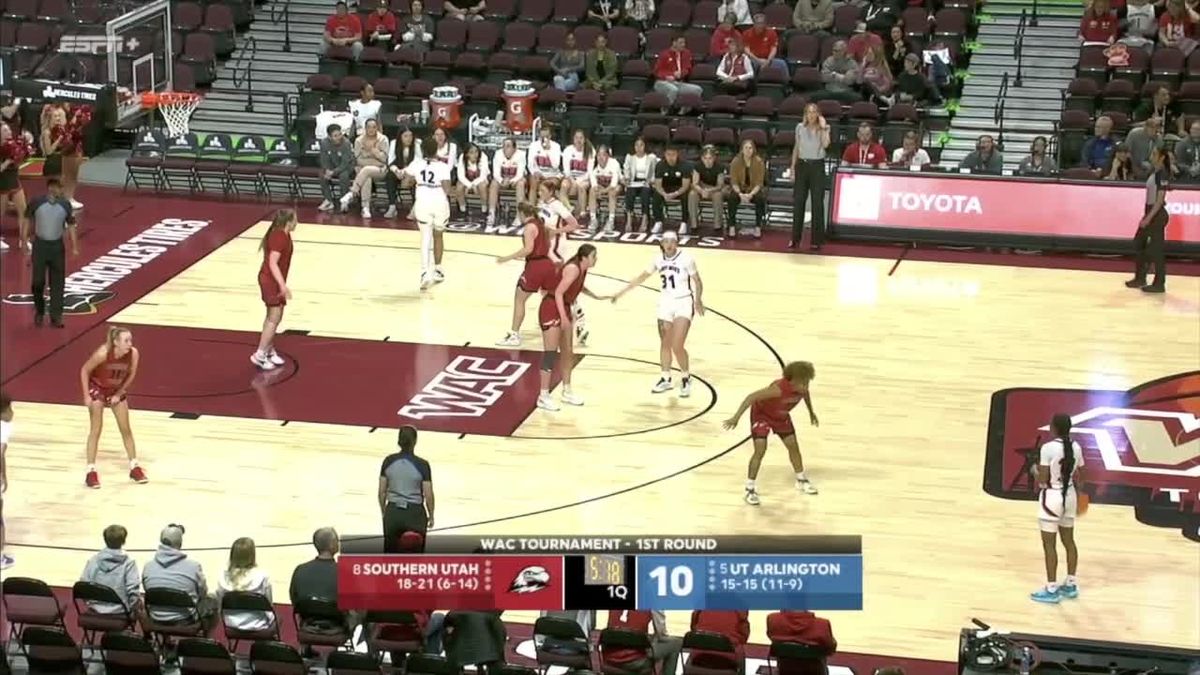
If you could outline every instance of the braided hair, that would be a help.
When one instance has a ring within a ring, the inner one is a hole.
[[[1064,456],[1062,462],[1062,474],[1063,480],[1062,493],[1065,502],[1071,483],[1071,479],[1076,463],[1072,441],[1070,437],[1072,422],[1070,415],[1060,413],[1053,416],[1051,426],[1053,431],[1062,444]]]

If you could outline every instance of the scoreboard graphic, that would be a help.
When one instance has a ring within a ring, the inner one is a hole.
[[[432,536],[424,554],[386,555],[341,555],[338,564],[339,606],[345,610],[418,610],[429,609],[554,611],[559,610],[862,610],[863,568],[860,537],[696,537],[692,536],[502,537]]]

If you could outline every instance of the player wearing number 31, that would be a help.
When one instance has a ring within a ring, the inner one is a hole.
[[[626,293],[644,282],[651,274],[658,273],[661,279],[661,288],[657,313],[657,321],[660,343],[661,376],[652,389],[652,393],[661,393],[672,389],[672,355],[681,372],[680,396],[686,398],[691,394],[690,363],[686,342],[693,316],[705,314],[702,299],[703,286],[694,260],[688,252],[680,250],[677,232],[668,230],[661,234],[660,253],[646,270],[633,279],[613,298],[613,303]]]
[[[421,290],[445,280],[441,264],[444,251],[443,234],[450,218],[451,164],[438,159],[438,144],[433,138],[423,140],[421,157],[404,168],[403,172],[414,179],[416,183],[412,214],[421,234]]]
[[[734,415],[722,424],[726,430],[735,428],[748,408],[751,412],[751,436],[753,444],[753,454],[750,460],[745,488],[745,501],[753,506],[761,503],[756,489],[756,479],[766,448],[767,437],[772,432],[779,436],[787,449],[789,458],[795,472],[797,488],[808,494],[816,494],[817,490],[806,475],[790,412],[802,399],[806,404],[812,426],[819,426],[819,421],[815,413],[811,399],[810,383],[815,377],[815,369],[812,363],[804,361],[788,363],[783,370],[782,377],[766,387],[747,396]]]

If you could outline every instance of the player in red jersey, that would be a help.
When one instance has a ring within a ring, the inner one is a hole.
[[[753,453],[748,466],[745,501],[753,506],[761,503],[756,490],[756,478],[765,453],[768,435],[773,432],[780,437],[788,451],[789,459],[794,469],[798,488],[807,494],[817,494],[817,490],[806,475],[790,412],[800,401],[804,400],[812,426],[819,426],[819,421],[814,411],[811,399],[810,385],[815,376],[813,363],[803,361],[788,363],[783,370],[783,376],[770,385],[747,396],[733,417],[723,423],[725,429],[734,429],[747,409],[751,411],[751,436],[753,444]]]
[[[103,426],[103,412],[107,407],[112,410],[118,426],[129,462],[129,478],[138,483],[148,482],[145,472],[138,464],[135,443],[130,424],[127,394],[136,377],[140,361],[139,351],[133,346],[131,330],[121,327],[113,326],[108,329],[106,343],[97,348],[81,369],[80,374],[85,405],[89,411],[90,425],[86,448],[87,469],[85,483],[88,488],[99,489],[100,483],[95,466],[99,441]]]
[[[557,279],[557,269],[562,263],[559,247],[562,237],[579,228],[579,224],[556,196],[560,186],[557,178],[545,178],[538,187],[541,202],[537,205],[522,204],[518,208],[519,216],[524,224],[522,249],[510,256],[497,260],[503,262],[522,257],[526,260],[526,269],[519,281],[514,299],[513,320],[509,331],[503,339],[497,342],[497,346],[516,347],[521,345],[520,328],[523,322],[529,297],[535,293],[548,293],[554,290]],[[532,208],[532,215],[526,207]]]
[[[560,271],[553,292],[544,295],[538,312],[539,320],[543,333],[543,353],[540,375],[540,390],[537,406],[551,412],[561,409],[550,396],[550,382],[556,360],[559,361],[562,385],[561,399],[564,403],[577,406],[583,405],[583,399],[571,391],[571,371],[573,367],[572,313],[571,307],[581,292],[597,300],[607,299],[607,296],[597,296],[585,287],[587,272],[597,263],[597,251],[595,245],[583,244],[570,259],[565,262]],[[547,179],[542,182],[542,187],[551,180]]]
[[[257,276],[262,300],[267,309],[257,350],[250,358],[259,369],[269,371],[286,364],[284,359],[278,355],[273,345],[273,341],[283,317],[284,308],[292,294],[286,283],[293,252],[291,233],[297,225],[295,212],[282,208],[275,215],[260,244],[263,259]]]

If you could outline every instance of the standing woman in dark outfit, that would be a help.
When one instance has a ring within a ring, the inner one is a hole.
[[[1145,214],[1140,221],[1133,240],[1135,252],[1135,276],[1124,284],[1130,288],[1138,288],[1147,293],[1165,293],[1166,264],[1165,259],[1165,230],[1170,218],[1166,208],[1166,193],[1170,188],[1169,181],[1172,174],[1171,156],[1164,148],[1156,148],[1150,156],[1154,170],[1146,181],[1146,199]],[[1146,284],[1146,274],[1151,262],[1154,266],[1155,275],[1152,284]]]
[[[830,142],[830,127],[815,104],[810,103],[805,107],[803,121],[796,126],[794,147],[790,168],[793,179],[793,221],[792,236],[789,248],[795,249],[800,245],[805,221],[805,205],[811,196],[811,213],[812,235],[810,242],[810,250],[819,250],[824,241],[825,229],[825,155]]]
[[[386,457],[382,464],[378,489],[378,497],[382,515],[385,553],[400,553],[400,537],[407,532],[418,532],[423,538],[434,523],[434,508],[435,504],[430,464],[415,454],[417,431],[414,427],[406,425],[399,430],[398,437],[399,451]]]

